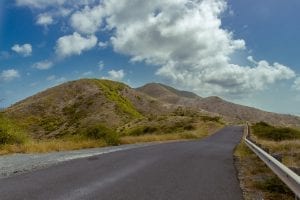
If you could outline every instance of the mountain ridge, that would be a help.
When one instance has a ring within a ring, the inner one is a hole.
[[[79,79],[81,80],[72,81],[50,88],[18,102],[1,112],[28,131],[32,138],[51,138],[77,134],[100,124],[104,125],[115,130],[119,130],[125,134],[133,125],[142,126],[148,126],[154,118],[155,124],[160,124],[160,118],[164,119],[166,123],[173,121],[174,124],[186,123],[187,117],[192,121],[192,116],[200,116],[221,117],[226,121],[231,123],[254,122],[264,121],[268,123],[283,126],[300,126],[300,118],[295,116],[279,114],[269,112],[228,102],[218,97],[211,97],[203,98],[191,92],[178,90],[169,86],[158,83],[153,83],[147,84],[139,88],[134,89],[123,83],[108,80],[92,79]]]
[[[184,104],[189,107],[206,111],[210,113],[220,114],[224,117],[228,117],[237,120],[253,122],[265,121],[271,124],[283,126],[290,125],[296,126],[300,126],[300,117],[295,116],[286,114],[283,114],[266,111],[252,107],[233,103],[216,96],[212,96],[204,98],[197,95],[193,98],[188,98],[178,92],[171,92],[177,89],[158,83],[150,83],[152,84],[147,84],[137,89],[138,91],[146,93],[148,95],[158,99],[161,101],[173,104],[181,105]],[[152,91],[157,91],[162,87],[168,91],[167,99],[161,92],[160,96],[154,94],[153,96]]]

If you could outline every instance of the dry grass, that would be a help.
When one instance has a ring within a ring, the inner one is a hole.
[[[40,141],[31,140],[25,143],[21,144],[12,144],[0,145],[0,155],[15,153],[42,153],[82,149],[108,146],[107,142],[103,140],[99,139],[88,139],[84,137],[78,136],[73,136],[69,138],[59,139],[44,140]],[[196,129],[191,131],[187,131],[180,133],[158,134],[152,134],[137,136],[126,136],[120,138],[120,144],[130,144],[144,142],[152,142],[163,141],[178,140],[195,139],[202,138],[211,134],[224,127],[218,123],[212,122],[200,122],[196,124]]]
[[[292,140],[278,141],[280,142],[259,139],[253,135],[251,135],[251,139],[262,146],[263,148],[268,150],[270,154],[276,154],[281,156],[282,158],[282,163],[290,167],[296,168],[300,168],[300,140],[298,139]]]
[[[212,134],[221,129],[224,126],[214,122],[203,123],[205,122],[200,122],[196,124],[196,129],[191,131],[186,131],[181,133],[159,134],[150,134],[138,136],[125,136],[120,139],[121,144],[130,144],[144,142],[164,141],[177,140],[199,139],[203,138]]]
[[[177,140],[184,139],[181,134],[170,134],[158,135],[154,134],[156,135],[150,135],[132,136],[125,136],[120,139],[121,144],[131,144],[138,143],[151,142],[166,141]]]
[[[55,140],[34,141],[30,141],[30,142],[18,145],[6,145],[0,146],[0,155],[8,154],[13,153],[40,153],[53,152],[71,150],[75,150],[88,148],[101,147],[106,146],[105,142],[101,140],[86,140],[88,139],[81,140],[77,140],[75,139],[71,140],[67,140],[53,139]]]
[[[244,194],[244,198],[247,200],[254,200],[258,199],[271,200],[277,200],[281,199],[290,200],[295,199],[292,193],[262,161],[248,148],[244,142],[240,143],[236,149],[234,154],[236,159],[236,165],[238,169],[240,183]]]
[[[243,141],[237,146],[237,147],[234,153],[236,166],[238,169],[239,176],[241,188],[243,189],[244,197],[247,200],[261,199],[268,200],[276,200],[281,199],[290,200],[294,199],[294,195],[285,185],[256,155],[256,154],[251,151]],[[251,134],[251,139],[262,146],[264,149],[268,149],[270,153],[287,152],[293,151],[298,149],[299,150],[300,144],[298,140],[289,140],[277,142],[276,141],[264,140],[259,139],[253,134]],[[300,158],[299,160],[292,159],[292,161],[288,160],[284,160],[284,165],[288,162],[293,163],[299,163]]]

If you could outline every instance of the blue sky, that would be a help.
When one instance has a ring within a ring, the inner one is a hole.
[[[278,0],[245,0],[241,1],[209,0],[180,0],[176,1],[166,0],[143,1],[139,0],[76,0],[14,0],[2,0],[0,6],[0,106],[5,107],[45,89],[67,81],[82,78],[105,78],[124,82],[135,88],[149,82],[162,82],[178,88],[192,91],[204,97],[214,95],[219,96],[234,102],[276,112],[295,114],[300,114],[300,57],[296,54],[300,53],[300,23],[296,20],[300,18],[300,2],[296,0],[286,2]]]

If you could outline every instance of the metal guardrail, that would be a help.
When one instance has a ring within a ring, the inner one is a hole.
[[[294,193],[296,198],[294,199],[300,198],[300,176],[299,176],[294,172],[276,159],[263,150],[248,139],[247,138],[247,137],[249,133],[249,127],[247,123],[246,128],[246,136],[244,139],[247,146],[272,170]]]

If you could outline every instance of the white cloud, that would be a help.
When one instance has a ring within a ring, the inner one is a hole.
[[[56,84],[60,84],[66,82],[67,80],[68,79],[64,77],[60,77],[58,78],[57,78],[54,80]]]
[[[250,63],[254,64],[258,64],[257,61],[254,60],[253,56],[248,56],[247,59]]]
[[[75,7],[83,5],[88,5],[93,3],[97,0],[16,0],[16,5],[21,6],[23,6],[36,9],[44,9],[48,7],[53,7],[55,8],[64,6],[71,7]]]
[[[122,69],[120,70],[112,70],[108,72],[108,76],[106,77],[102,77],[105,79],[107,79],[117,81],[122,81],[122,80],[125,76],[125,74],[123,70]]]
[[[54,21],[52,16],[48,14],[44,13],[45,14],[40,14],[37,19],[36,23],[39,25],[46,26],[53,24]]]
[[[226,11],[227,5],[225,0],[205,0],[201,1],[193,0],[155,0],[151,1],[129,0],[123,0],[122,2],[115,0],[106,0],[104,3],[108,17],[106,21],[109,28],[115,32],[111,40],[112,44],[115,51],[130,56],[132,61],[139,62],[144,61],[149,64],[156,65],[160,67],[156,74],[169,80],[179,87],[196,91],[203,95],[238,95],[264,89],[269,85],[281,80],[289,79],[295,76],[295,73],[289,68],[278,63],[270,64],[266,61],[255,61],[254,66],[241,66],[231,63],[231,56],[238,51],[246,50],[245,40],[239,39],[235,39],[233,33],[226,29],[222,28],[221,15]]]
[[[60,38],[57,40],[56,49],[56,54],[61,57],[65,57],[73,55],[79,55],[84,51],[92,49],[97,43],[97,39],[94,35],[86,37],[82,37],[81,35],[76,32],[74,32],[73,35],[64,36]]]
[[[34,64],[33,67],[40,70],[46,70],[50,69],[53,65],[54,64],[50,61],[46,60],[42,61],[41,61]]]
[[[99,61],[98,63],[98,67],[99,71],[102,71],[104,69],[104,65],[105,66],[103,61]]]
[[[3,70],[0,75],[0,80],[9,81],[10,81],[16,78],[20,77],[20,75],[18,71],[14,69],[9,69],[7,70]]]
[[[85,72],[81,75],[84,76],[91,76],[93,74],[92,71],[88,71],[86,72]]]
[[[108,46],[108,42],[104,42],[100,41],[98,44],[99,47],[104,49],[105,48]]]
[[[22,44],[24,45],[15,44],[11,49],[17,53],[25,57],[30,56],[32,53],[32,48],[31,44]]]
[[[50,82],[55,83],[55,85],[68,81],[67,80],[65,77],[58,77],[54,75],[51,75],[47,77],[46,80]]]
[[[104,10],[101,5],[97,6],[96,6],[93,8],[92,9],[87,6],[83,10],[75,12],[71,17],[70,22],[71,22],[71,26],[77,31],[84,34],[93,34],[98,31],[99,28],[102,22],[102,17],[105,15]]]
[[[298,90],[300,91],[300,77],[299,77],[297,78],[296,78],[293,85],[293,89]]]
[[[46,80],[48,81],[52,81],[56,79],[56,76],[55,75],[51,75],[47,77]]]
[[[52,1],[46,0],[16,0],[16,4],[19,6],[28,6],[28,7],[41,9],[49,6],[59,6],[65,3],[66,0],[50,0]]]
[[[32,7],[37,7],[59,5],[74,11],[69,20],[71,26],[75,31],[74,35],[65,36],[58,39],[56,49],[56,53],[62,57],[73,55],[79,55],[84,51],[91,49],[97,44],[97,38],[93,35],[97,32],[105,30],[111,34],[110,41],[102,41],[98,43],[98,47],[106,47],[107,43],[111,44],[115,52],[130,56],[132,62],[144,62],[159,67],[156,74],[170,81],[181,88],[196,91],[202,95],[240,95],[266,89],[270,85],[282,80],[295,78],[295,72],[288,67],[278,63],[271,64],[264,60],[255,60],[252,56],[248,56],[249,65],[237,65],[231,61],[231,57],[240,51],[247,52],[246,43],[243,39],[236,38],[233,32],[222,27],[222,22],[221,18],[225,12],[234,12],[228,8],[227,0],[153,0],[149,1],[135,0],[104,0],[96,2],[91,0],[85,2],[81,1],[66,0],[44,1],[22,0]],[[115,71],[111,71],[110,77],[117,76]]]

